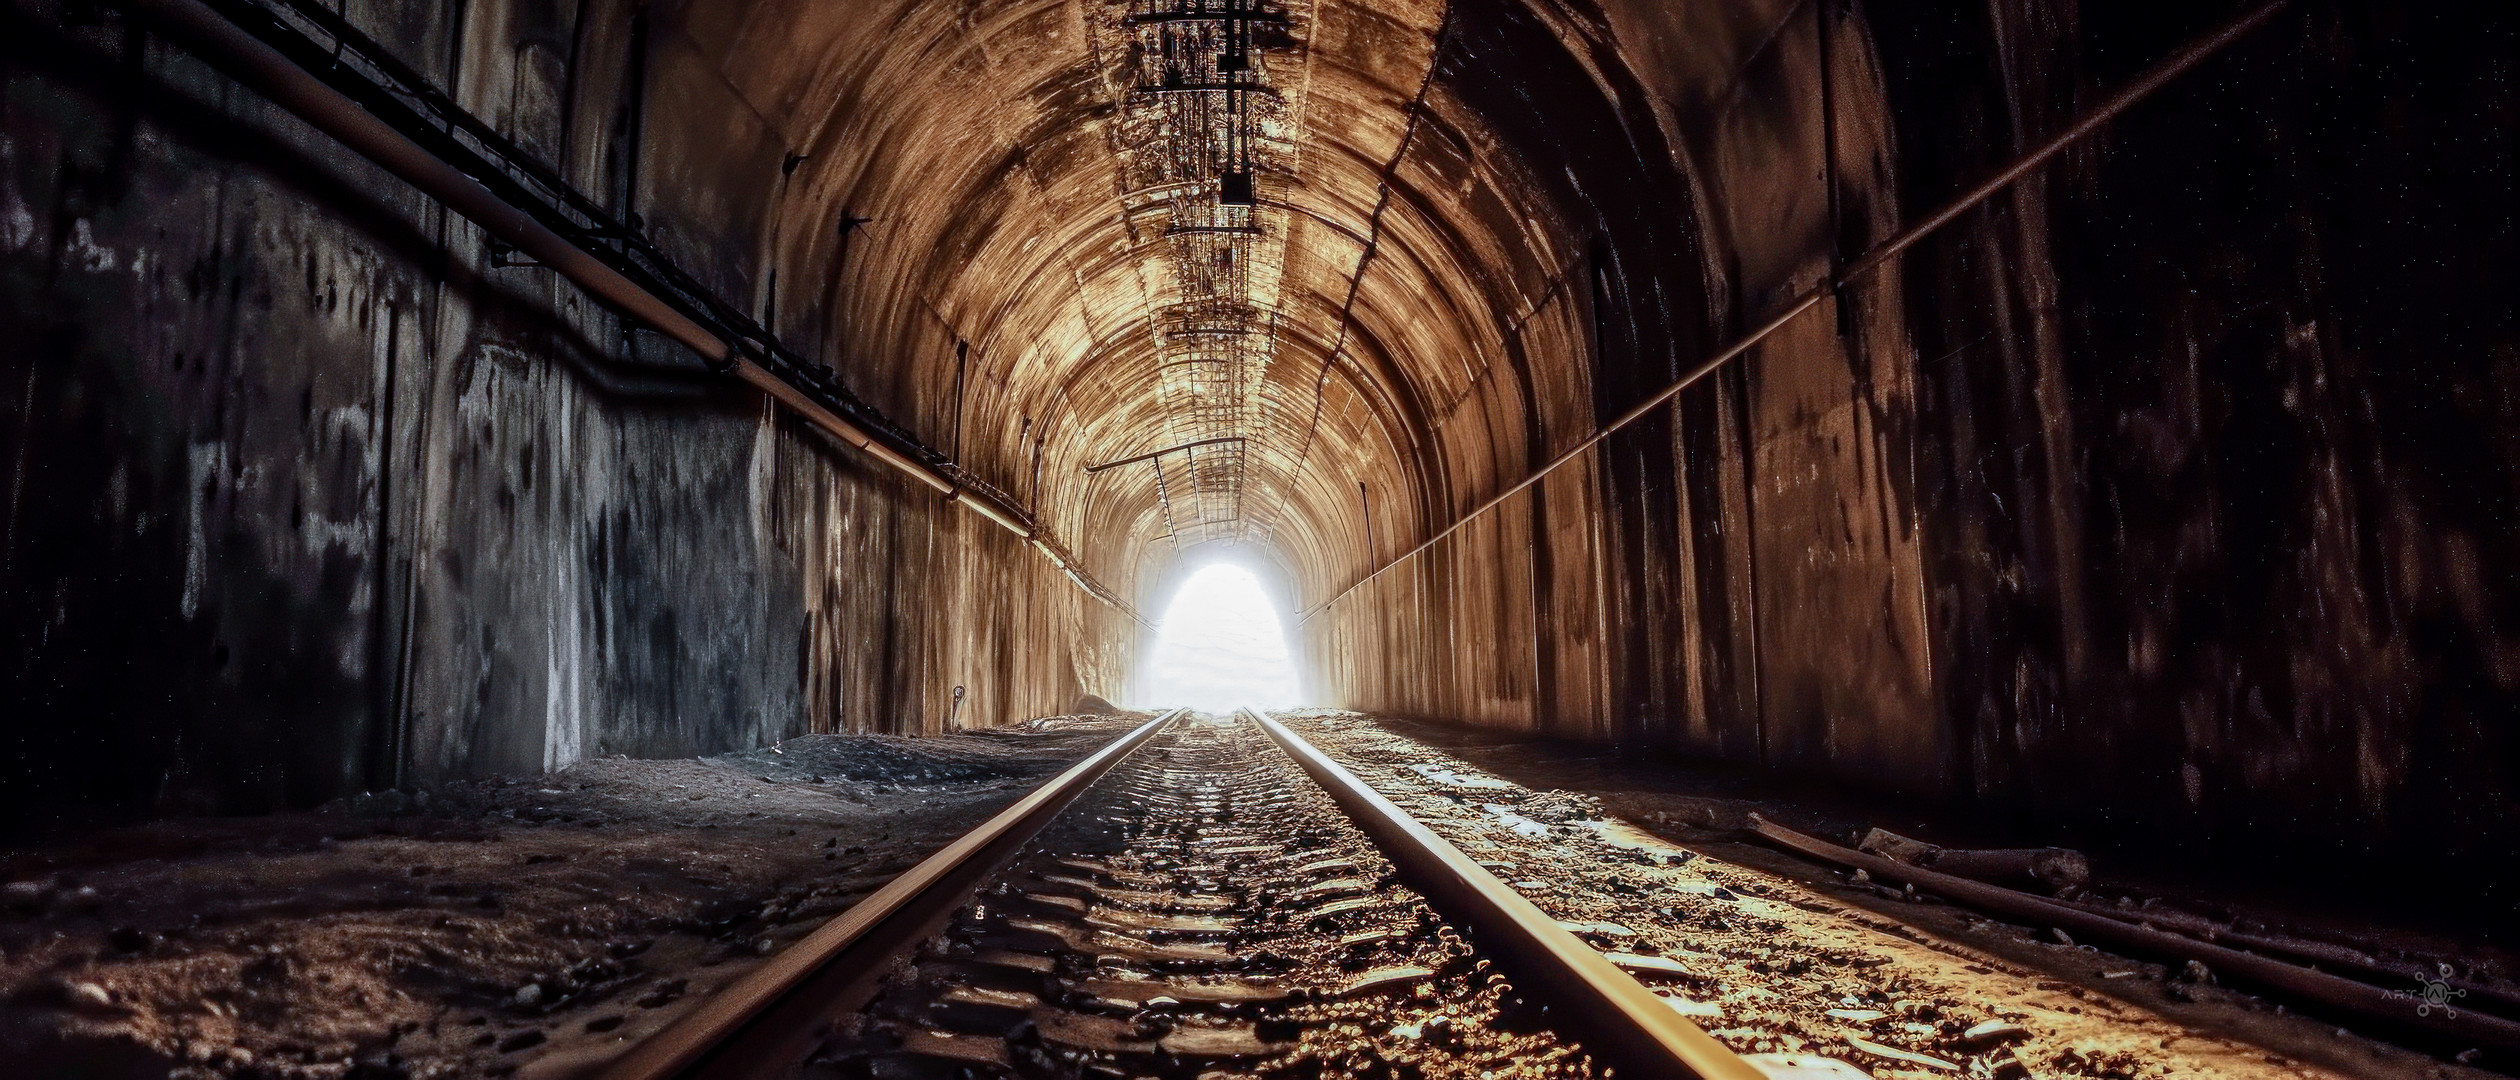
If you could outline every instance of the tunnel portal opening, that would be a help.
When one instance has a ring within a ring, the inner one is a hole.
[[[1175,593],[1156,628],[1153,645],[1136,681],[1136,704],[1146,707],[1185,706],[1212,713],[1240,707],[1285,708],[1303,704],[1301,682],[1290,652],[1280,611],[1259,577],[1244,566],[1219,561],[1196,570]]]

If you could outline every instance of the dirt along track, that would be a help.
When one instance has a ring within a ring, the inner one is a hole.
[[[1200,715],[1161,731],[1081,796],[933,935],[909,947],[878,988],[825,1015],[811,1050],[744,1075],[883,1077],[1520,1077],[1617,1075],[1618,1054],[1584,1049],[1591,1032],[1523,959],[1502,960],[1495,931],[1464,923],[1456,901],[1430,901],[1392,859],[1251,720]],[[1826,898],[1758,870],[1716,861],[1611,818],[1588,796],[1532,791],[1350,714],[1308,713],[1286,718],[1365,781],[1640,983],[1671,1013],[1688,1018],[1768,1075],[1910,1077],[2304,1077],[2404,1075],[2409,1056],[2334,1068],[2195,1029],[2028,967]]]
[[[514,1075],[527,1080],[574,1075],[656,1029],[1137,720],[1080,716],[944,737],[820,735],[711,759],[593,759],[557,773],[446,783],[408,798],[392,793],[308,811],[235,818],[174,817],[138,825],[71,833],[7,853],[0,870],[0,1059],[30,1074],[149,1080],[431,1080]]]
[[[427,807],[357,807],[283,819],[166,823],[93,838],[76,861],[38,849],[16,856],[0,954],[11,1055],[72,1054],[117,1076],[318,1077],[586,1076],[1057,768],[1127,728],[1055,721],[1029,733],[908,740],[829,737],[707,762],[591,762],[556,777],[441,788]],[[1248,723],[1210,716],[1180,726],[1108,774],[937,935],[919,943],[870,1007],[836,1019],[809,1053],[779,1067],[802,1075],[1246,1076],[1577,1076],[1600,1069],[1541,1009],[1548,999],[1478,951],[1478,935],[1436,911],[1294,763]],[[1937,924],[1871,912],[1735,859],[1714,860],[1623,823],[1591,796],[1530,786],[1356,713],[1284,714],[1290,726],[1639,978],[1734,1051],[1822,1060],[1885,1077],[2487,1076],[2367,1042],[2354,1056],[2283,1053],[2173,1020],[2094,988],[2116,987],[2022,959],[2022,949],[2082,960],[2076,946],[1971,947]]]
[[[1697,1023],[1738,1052],[1780,1051],[1838,1058],[1876,1077],[2260,1077],[2487,1078],[2497,1075],[2355,1035],[2268,1002],[2204,983],[2178,981],[2178,971],[2056,940],[2043,928],[2007,927],[1948,905],[1882,904],[1906,914],[1884,914],[1842,899],[1857,890],[1796,881],[1775,851],[1740,842],[1724,829],[1690,829],[1687,847],[1624,820],[1592,794],[1516,782],[1501,763],[1532,758],[1528,747],[1456,748],[1412,735],[1421,729],[1334,709],[1280,714],[1286,723],[1435,831],[1491,867],[1552,916],[1596,928],[1585,936],[1606,951],[1660,953],[1687,970],[1667,983],[1695,1004]],[[2188,1000],[2179,1019],[2127,998],[2166,985]],[[1569,786],[1604,782],[1570,765],[1546,774]],[[1631,810],[1655,804],[1644,794],[1620,792],[1612,800]]]

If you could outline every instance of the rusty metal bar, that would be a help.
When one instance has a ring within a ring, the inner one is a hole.
[[[1085,789],[1185,710],[1176,709],[1157,716],[1058,775],[706,1000],[596,1073],[596,1080],[650,1080],[689,1075],[749,1075],[769,1062],[785,1060],[776,1047],[812,1038],[812,1027],[828,1018],[834,999],[882,974],[893,955],[925,938],[926,926],[949,916],[986,875],[997,870]]]
[[[1252,709],[1263,730],[1306,771],[1437,907],[1471,926],[1482,947],[1502,955],[1522,977],[1546,988],[1574,1022],[1585,1026],[1622,1068],[1647,1077],[1689,1077],[1701,1080],[1761,1080],[1768,1074],[1715,1040],[1635,979],[1467,856],[1277,720]]]
[[[756,354],[760,347],[704,323],[530,213],[369,110],[236,21],[198,0],[127,0],[132,11],[263,96],[571,282],[602,303],[695,351],[710,365],[764,391],[823,431],[1031,542],[1047,536],[1032,515],[1003,496],[959,479],[944,470],[907,454],[765,366]],[[1061,558],[1059,567],[1087,593],[1144,623],[1148,621],[1130,605]]]
[[[1247,441],[1245,436],[1228,436],[1196,440],[1125,458],[1085,466],[1083,471],[1090,474],[1104,471],[1126,465],[1153,460],[1174,452],[1187,451],[1198,447],[1228,443],[1239,443]]]
[[[1476,506],[1421,543],[1384,564],[1299,616],[1299,625],[1406,560],[1416,556],[1668,402],[1697,382],[1739,357],[1846,285],[1867,275],[2017,181],[2187,71],[2270,20],[2290,0],[2265,0],[2213,31],[2195,39],[2150,68],[2064,130],[1978,185],[1850,263],[1843,272],[1795,295],[1780,312],[1555,457],[1519,481]]]
[[[2427,1007],[2420,993],[2383,989],[2341,976],[2094,913],[2002,887],[1959,877],[1844,848],[1753,816],[1752,829],[1766,839],[1798,854],[1861,870],[1876,878],[1913,884],[2005,918],[2059,928],[2094,941],[2106,941],[2150,955],[2201,962],[2216,972],[2340,1010],[2508,1050],[2520,1050],[2520,1022],[2464,1008]]]
[[[1216,9],[1135,14],[1125,17],[1126,24],[1132,26],[1187,22],[1219,22],[1229,20],[1283,25],[1288,21],[1283,14],[1245,8],[1247,9]]]
[[[1217,92],[1241,92],[1255,94],[1273,99],[1281,98],[1279,92],[1272,88],[1256,84],[1227,82],[1202,82],[1171,85],[1140,85],[1129,88],[1134,93],[1144,95],[1162,95]]]

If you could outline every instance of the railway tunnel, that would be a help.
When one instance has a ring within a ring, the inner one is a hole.
[[[1165,634],[1225,610],[1267,702],[1457,750],[1510,783],[1604,795],[1653,788],[1713,844],[1798,802],[1964,847],[2081,847],[2183,897],[2263,890],[2345,924],[2425,935],[2391,993],[2502,992],[2509,861],[2520,852],[2520,604],[2513,13],[2328,0],[2249,5],[2051,0],[844,0],[11,0],[0,42],[0,385],[8,389],[0,801],[21,1014],[60,1012],[43,980],[118,956],[39,944],[58,925],[146,935],[69,898],[216,833],[249,871],[262,843],[518,810],[572,776],[660,794],[727,760],[782,784],[789,750],[863,737],[910,760],[1063,717],[1162,713],[1160,661],[1214,668]],[[2379,1076],[2479,1066],[2469,1042],[2380,1031],[2370,1051],[2282,1045],[2276,1055]],[[831,831],[833,849],[944,842],[872,818]],[[139,1044],[100,1037],[43,1051],[92,1063]],[[893,773],[865,807],[928,803]]]

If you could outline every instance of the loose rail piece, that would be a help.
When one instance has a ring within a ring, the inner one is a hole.
[[[1960,878],[1835,845],[1752,815],[1752,828],[1758,835],[1800,854],[1864,871],[1876,878],[1916,885],[2005,918],[2065,929],[2072,933],[2152,955],[2200,962],[2217,972],[2333,1008],[2504,1049],[2520,1049],[2520,1023],[2473,1010],[2429,1007],[2420,994],[2381,988],[2330,973],[2082,910],[2002,887]]]

